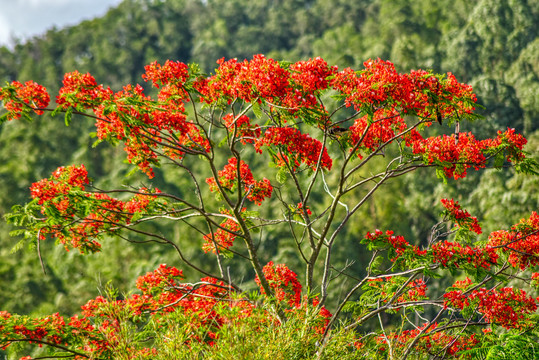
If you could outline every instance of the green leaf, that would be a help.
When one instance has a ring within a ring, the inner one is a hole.
[[[522,161],[514,165],[516,173],[521,173],[531,175],[539,175],[539,163],[533,159],[529,158],[527,158]]]
[[[33,119],[29,114],[27,111],[23,111],[21,115],[22,117],[23,118],[28,121],[31,122],[33,121]]]
[[[7,121],[7,118],[9,114],[9,112],[6,113],[0,116],[0,124],[1,124]]]
[[[130,177],[136,173],[139,168],[135,166],[125,175],[126,178]]]
[[[371,265],[370,268],[374,273],[379,273],[380,271],[380,267],[383,263],[384,259],[384,257],[379,255],[377,256],[376,256]]]
[[[50,114],[51,117],[55,117],[58,113],[62,112],[63,109],[59,107],[56,107]]]
[[[359,306],[360,308],[360,305],[355,302],[349,301],[345,303],[342,309],[343,312],[346,313],[354,313]]]
[[[16,237],[24,235],[27,235],[28,231],[25,229],[17,229],[9,232],[9,235],[12,237]]]
[[[222,257],[226,259],[230,259],[233,258],[234,254],[226,249],[221,249],[220,248],[219,253]]]
[[[258,217],[260,216],[260,212],[255,210],[253,211],[244,211],[242,212],[242,216],[243,218],[252,217]]]
[[[143,214],[140,212],[135,212],[132,217],[131,220],[132,223],[135,223],[136,222],[143,217]]]
[[[505,157],[502,152],[500,152],[496,154],[494,161],[494,167],[498,169],[502,168],[503,165],[505,161]]]
[[[252,110],[255,115],[257,118],[261,118],[262,117],[262,113],[260,105],[256,99],[252,104]]]
[[[11,255],[12,254],[21,250],[26,240],[22,239],[14,245],[10,251]]]
[[[91,147],[94,148],[98,146],[98,145],[104,141],[103,139],[100,139],[96,140],[96,141],[92,143]]]
[[[227,142],[229,138],[229,136],[225,136],[227,137],[223,137],[223,138],[218,144],[218,146],[219,148],[227,144]]]
[[[277,173],[276,176],[277,181],[281,184],[283,184],[286,182],[287,178],[287,172],[286,168],[282,167],[281,167]]]
[[[65,125],[68,126],[70,125],[73,113],[73,107],[72,109],[71,107],[67,109],[65,115]]]
[[[57,352],[53,352],[51,355],[56,358],[69,358],[73,356],[74,355],[70,352],[61,351]]]
[[[438,167],[436,169],[436,176],[444,182],[444,184],[447,184],[447,178],[445,173],[443,169]]]

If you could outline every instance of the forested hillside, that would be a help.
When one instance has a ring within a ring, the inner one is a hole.
[[[486,136],[511,126],[529,137],[528,152],[539,155],[539,2],[534,0],[426,1],[396,0],[207,0],[126,0],[103,17],[61,30],[52,30],[27,42],[16,45],[14,49],[0,48],[0,81],[35,79],[53,93],[59,88],[63,74],[75,70],[92,73],[98,81],[116,90],[124,83],[141,83],[145,64],[170,59],[199,63],[207,73],[214,69],[218,58],[249,58],[258,53],[280,60],[294,61],[319,56],[340,67],[360,68],[364,60],[378,57],[393,61],[400,72],[420,68],[454,73],[459,81],[471,83],[485,109],[479,112],[491,121],[474,123],[475,130]],[[134,282],[135,277],[155,268],[159,263],[176,263],[175,255],[161,245],[129,244],[115,239],[102,254],[83,257],[50,244],[41,248],[46,275],[42,270],[35,248],[12,252],[19,239],[8,236],[10,227],[0,222],[0,302],[2,309],[20,313],[45,313],[58,309],[67,314],[77,311],[82,299],[92,298],[109,280],[122,291]],[[362,221],[349,225],[345,235],[350,246],[335,255],[344,264],[355,261],[349,270],[360,272],[364,270],[357,238],[370,229],[391,227],[420,245],[440,210],[435,205],[441,191],[463,201],[470,210],[480,212],[486,233],[495,226],[509,226],[527,213],[539,209],[539,183],[525,177],[485,170],[458,184],[451,182],[442,191],[439,179],[418,175],[391,183],[362,214]],[[68,128],[58,119],[41,119],[30,124],[11,122],[0,126],[0,215],[4,215],[12,206],[27,199],[31,183],[45,177],[59,165],[84,163],[98,185],[118,186],[128,175],[131,183],[138,175],[129,175],[132,166],[122,163],[123,149],[100,144],[97,152],[88,152],[94,140],[85,135],[94,130],[89,123],[75,117]],[[267,234],[271,240],[261,244],[271,256],[293,265],[289,249],[293,244],[277,234]],[[162,188],[180,191],[187,179],[178,178],[164,169],[155,174]],[[196,264],[196,252],[185,249]],[[454,129],[447,126],[443,130],[451,134]],[[458,195],[472,192],[471,198]]]

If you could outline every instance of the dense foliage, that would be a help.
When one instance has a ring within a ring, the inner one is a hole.
[[[24,343],[46,346],[46,356],[110,359],[229,357],[273,356],[292,358],[374,357],[379,358],[472,357],[483,352],[496,353],[500,335],[519,335],[526,348],[536,340],[537,299],[528,293],[537,287],[539,256],[539,216],[536,211],[508,229],[500,229],[483,238],[480,223],[454,199],[442,199],[443,215],[426,240],[413,244],[392,230],[372,230],[358,240],[371,256],[362,275],[350,273],[348,267],[338,268],[332,252],[344,245],[340,233],[383,185],[412,172],[432,168],[442,180],[465,178],[470,170],[511,165],[517,172],[538,175],[539,165],[522,150],[527,140],[513,129],[498,132],[496,137],[479,140],[470,132],[459,132],[460,123],[475,119],[476,96],[469,85],[459,83],[453,74],[439,75],[421,69],[399,74],[392,63],[378,59],[365,61],[363,70],[330,66],[321,58],[287,64],[256,54],[251,61],[219,60],[215,74],[204,77],[197,65],[171,61],[148,64],[142,77],[157,90],[156,98],[146,95],[142,86],[129,84],[116,92],[96,82],[92,74],[67,73],[52,109],[47,89],[33,81],[14,81],[0,90],[7,121],[36,115],[64,113],[65,124],[70,126],[74,112],[95,122],[97,142],[123,143],[128,161],[147,176],[146,185],[104,189],[94,185],[84,164],[57,168],[50,177],[31,184],[32,201],[8,213],[7,220],[22,229],[13,232],[40,250],[40,243],[51,241],[84,254],[100,252],[102,242],[114,237],[133,242],[156,242],[172,248],[180,263],[205,277],[194,283],[183,282],[183,271],[165,264],[137,279],[138,291],[120,299],[114,289],[84,304],[80,315],[34,317],[1,311],[0,345],[5,348]],[[287,264],[275,264],[259,244],[270,242],[271,233],[281,233],[295,244],[296,269],[305,275],[299,277]],[[191,180],[179,193],[164,191],[151,184],[159,166]],[[276,349],[273,342],[256,348],[231,346],[231,337],[248,336],[260,341],[284,327],[283,348]],[[260,293],[249,293],[250,286],[239,283],[238,264],[243,264],[253,276]],[[184,253],[185,244],[197,244],[206,261],[198,266]],[[429,135],[431,124],[455,126],[455,134]],[[439,287],[436,278],[462,277],[447,288]],[[269,163],[270,171],[261,166],[254,173],[248,163]],[[182,234],[170,233],[174,222],[182,224]],[[345,311],[351,314],[341,326],[337,321]],[[158,231],[150,224],[162,223]]]
[[[62,30],[52,30],[25,43],[17,43],[13,49],[0,48],[0,77],[7,82],[34,80],[56,93],[65,73],[77,69],[82,73],[91,72],[99,83],[106,83],[117,93],[125,83],[139,83],[144,64],[169,59],[198,62],[206,72],[215,68],[215,60],[222,57],[244,59],[260,52],[293,61],[321,55],[331,63],[359,68],[365,58],[390,58],[400,70],[431,68],[439,72],[453,71],[459,80],[472,84],[484,109],[476,109],[487,121],[461,122],[460,132],[473,130],[477,138],[486,138],[509,127],[528,135],[527,149],[535,156],[539,153],[537,126],[539,80],[537,27],[533,25],[539,14],[538,2],[522,0],[495,0],[439,2],[385,1],[262,1],[128,0],[105,16]],[[415,245],[421,245],[430,237],[432,224],[438,221],[441,198],[456,198],[478,217],[485,233],[512,226],[516,219],[526,217],[539,207],[539,198],[530,195],[539,192],[539,182],[536,177],[523,176],[510,171],[487,170],[469,173],[466,178],[442,184],[426,172],[411,173],[385,184],[357,212],[358,221],[351,221],[339,233],[340,246],[334,248],[332,256],[336,269],[346,268],[350,274],[364,275],[369,253],[356,243],[368,230],[389,228]],[[176,264],[176,255],[162,245],[145,242],[143,236],[130,238],[140,244],[127,247],[121,239],[109,239],[101,244],[104,251],[84,258],[75,251],[67,253],[47,242],[40,245],[41,264],[37,259],[36,250],[12,252],[22,248],[24,243],[7,235],[13,228],[0,221],[0,276],[2,309],[15,313],[43,315],[59,311],[63,316],[78,312],[82,299],[93,298],[106,289],[108,280],[124,294],[130,291],[138,276],[158,267],[160,263]],[[95,131],[92,124],[80,118],[75,111],[69,128],[45,116],[35,120],[33,127],[17,121],[0,126],[0,215],[4,216],[14,204],[25,203],[31,183],[46,176],[63,164],[84,163],[96,187],[108,188],[147,182],[142,175],[131,172],[122,151],[102,144],[92,149],[93,140],[82,134]],[[302,264],[294,253],[295,242],[288,237],[286,228],[260,234],[258,249],[269,259],[297,270]],[[164,168],[155,169],[154,186],[171,193],[182,194],[190,187],[190,180]],[[180,225],[155,223],[150,230],[200,238],[199,234]],[[194,265],[208,265],[198,244],[185,243],[183,250]],[[233,274],[249,289],[256,288],[250,267],[238,264]],[[248,164],[258,182],[266,177],[274,184],[276,173],[256,178],[258,167],[267,165],[254,157]],[[454,133],[454,127],[444,120],[443,125],[426,128],[430,135]],[[265,201],[269,212],[280,205],[275,194]],[[187,281],[197,281],[199,274],[183,268]],[[453,278],[436,279],[439,288],[451,286]],[[333,292],[327,300],[333,304],[342,295]],[[156,97],[157,92],[144,84],[146,93]],[[304,273],[297,275],[303,283]],[[282,347],[273,339],[277,349]]]

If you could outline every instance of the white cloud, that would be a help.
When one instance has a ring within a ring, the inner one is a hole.
[[[37,7],[44,6],[53,6],[64,5],[68,4],[71,0],[19,0],[18,2],[22,4],[20,5],[27,6]],[[74,2],[76,1],[72,1],[70,2]]]
[[[0,45],[8,45],[12,35],[23,39],[43,33],[54,26],[59,27],[70,25],[75,25],[83,20],[103,15],[109,7],[119,4],[122,0],[0,0]]]
[[[0,14],[0,44],[4,44],[9,42],[11,35],[11,27],[6,16],[1,13]]]

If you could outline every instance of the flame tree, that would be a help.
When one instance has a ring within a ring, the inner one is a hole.
[[[42,113],[63,114],[68,126],[74,113],[95,121],[97,141],[123,145],[129,162],[148,176],[145,187],[98,189],[82,164],[62,167],[30,187],[31,202],[14,208],[6,219],[22,229],[18,233],[30,242],[52,241],[85,254],[99,252],[102,242],[114,236],[129,240],[132,235],[172,246],[180,264],[201,274],[199,282],[187,283],[180,268],[164,264],[136,280],[137,291],[121,300],[112,291],[85,303],[80,313],[68,318],[56,314],[39,318],[0,312],[0,345],[4,348],[24,342],[48,349],[41,358],[51,356],[80,359],[229,358],[387,358],[472,357],[500,351],[501,340],[526,350],[537,332],[537,300],[533,295],[539,284],[539,215],[535,212],[510,228],[483,235],[479,221],[452,199],[441,199],[442,216],[427,239],[407,239],[389,229],[372,229],[356,244],[371,255],[362,275],[336,269],[332,255],[340,249],[343,230],[358,218],[359,209],[386,183],[422,168],[434,170],[441,179],[466,177],[468,170],[511,165],[518,171],[535,175],[537,167],[523,149],[527,139],[510,128],[490,139],[478,139],[468,131],[430,137],[432,126],[447,125],[458,129],[461,122],[475,120],[476,97],[469,85],[459,83],[451,73],[441,75],[421,70],[398,74],[392,63],[378,59],[366,61],[362,70],[339,69],[318,58],[292,63],[278,62],[258,54],[251,60],[220,60],[213,76],[202,75],[196,65],[170,61],[147,65],[143,79],[153,85],[156,96],[147,96],[141,86],[128,84],[117,92],[97,83],[90,74],[66,73],[54,107],[45,88],[34,82],[13,82],[0,89],[0,97],[6,110],[3,122]],[[302,268],[292,270],[285,264],[263,263],[258,234],[278,229],[293,241]],[[155,168],[166,165],[165,171],[175,171],[190,179],[191,187],[180,194],[164,192],[151,185]],[[234,281],[224,261],[247,264],[260,290],[255,294]],[[149,231],[145,224],[157,221],[195,228],[200,235],[197,239]],[[196,243],[207,258],[206,266],[197,265],[183,252],[185,242]],[[436,287],[436,278],[450,275],[460,279],[447,289]],[[327,300],[345,285],[345,293],[338,301]],[[335,280],[346,276],[345,284]]]

